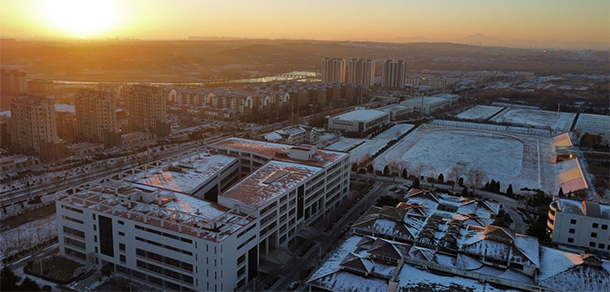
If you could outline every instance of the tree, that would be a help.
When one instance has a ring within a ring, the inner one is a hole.
[[[513,195],[513,191],[512,184],[509,184],[508,188],[507,189],[506,193],[508,196],[512,196]]]
[[[462,189],[461,195],[464,197],[467,197],[468,195],[468,189],[465,185]]]
[[[358,168],[358,164],[354,162],[351,167],[351,171],[352,171],[356,172]]]
[[[377,200],[376,205],[376,206],[380,207],[387,206],[393,206],[393,207],[397,206],[400,202],[400,200],[391,196],[385,195],[387,196],[382,196]]]
[[[558,195],[558,197],[564,197],[564,193],[562,187],[560,187]]]
[[[36,282],[35,282],[28,277],[26,277],[21,284],[19,288],[20,291],[41,291],[41,289]]]
[[[390,169],[388,165],[387,164],[384,168],[383,173],[383,175],[388,176],[390,173]]]
[[[438,177],[437,182],[442,183],[444,183],[444,177],[443,173],[440,173]]]
[[[452,167],[451,171],[449,174],[449,179],[455,181],[456,183],[460,179],[461,175],[463,172],[463,167],[459,165],[455,165],[457,166]]]
[[[419,178],[415,178],[413,182],[413,188],[420,188],[420,183]]]
[[[490,190],[490,184],[488,181],[485,185],[484,190]]]
[[[361,167],[367,164],[371,158],[371,155],[369,153],[365,153],[362,157],[359,162],[359,166]]]
[[[395,182],[395,178],[398,174],[401,168],[401,163],[395,160],[393,160],[389,162],[387,166],[389,171],[389,173],[392,177],[393,179],[393,183]]]
[[[424,172],[425,168],[423,165],[419,164],[418,164],[414,167],[413,172],[416,177],[421,177],[423,172]]]
[[[474,168],[476,169],[471,169],[467,174],[469,183],[471,184],[473,188],[477,188],[480,187],[482,182],[485,181],[486,176],[484,172],[480,169],[478,168]]]
[[[464,186],[464,181],[462,177],[459,177],[458,181],[458,185],[461,187]]]
[[[11,268],[7,265],[5,265],[0,272],[0,286],[2,289],[2,291],[14,291],[18,290],[18,286],[17,283],[20,279],[19,277],[15,275]]]
[[[402,178],[406,179],[408,176],[407,170],[408,169],[404,168],[402,170]]]

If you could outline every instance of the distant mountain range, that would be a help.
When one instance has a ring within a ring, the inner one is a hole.
[[[406,43],[423,42],[421,43],[444,42],[450,42],[462,44],[485,46],[511,47],[516,48],[549,49],[560,50],[558,49],[579,50],[586,50],[590,49],[595,50],[601,50],[608,51],[610,48],[610,44],[601,42],[571,42],[554,40],[534,41],[535,40],[517,39],[503,40],[498,38],[486,36],[482,34],[475,34],[460,39],[452,40],[441,40],[429,39],[421,36],[413,37],[403,37],[389,40],[393,42]]]

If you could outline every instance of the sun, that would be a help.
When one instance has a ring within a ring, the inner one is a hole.
[[[48,18],[57,27],[68,33],[75,33],[80,36],[102,32],[114,24],[116,16],[116,11],[114,3],[109,0],[48,0],[45,7]]]

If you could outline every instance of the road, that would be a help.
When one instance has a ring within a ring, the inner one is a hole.
[[[327,220],[323,220],[311,228],[317,231],[317,235],[312,239],[316,244],[310,248],[308,252],[301,257],[298,256],[299,251],[295,251],[295,257],[282,268],[283,273],[282,278],[269,290],[280,291],[287,291],[290,284],[295,281],[301,281],[300,291],[305,288],[304,282],[310,275],[303,278],[302,273],[307,267],[314,266],[317,268],[322,262],[319,255],[325,255],[325,252],[332,249],[344,237],[339,237],[348,223],[355,222],[364,211],[374,204],[380,195],[386,193],[379,190],[385,185],[377,183],[360,199],[335,223],[332,229],[325,232],[323,231],[328,224]],[[316,272],[314,268],[310,273]],[[343,211],[340,208],[338,212]],[[267,278],[273,278],[272,276]]]

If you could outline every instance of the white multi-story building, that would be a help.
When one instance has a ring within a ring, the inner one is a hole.
[[[548,214],[547,229],[551,236],[552,243],[586,248],[591,251],[601,251],[606,252],[610,251],[610,232],[608,228],[610,224],[610,206],[594,202],[584,201],[577,201],[565,198],[556,198],[550,205],[550,209]]]
[[[60,254],[82,262],[87,261],[110,268],[120,274],[152,284],[166,290],[185,291],[225,291],[241,289],[257,275],[260,258],[266,256],[270,248],[287,245],[295,236],[299,229],[326,214],[343,201],[349,191],[349,154],[305,146],[296,146],[235,138],[229,138],[200,149],[131,169],[97,182],[78,186],[66,191],[66,196],[56,202]]]
[[[386,124],[390,123],[390,114],[384,111],[365,109],[356,109],[356,110],[343,114],[331,117],[328,117],[328,130],[352,131],[365,132]]]

